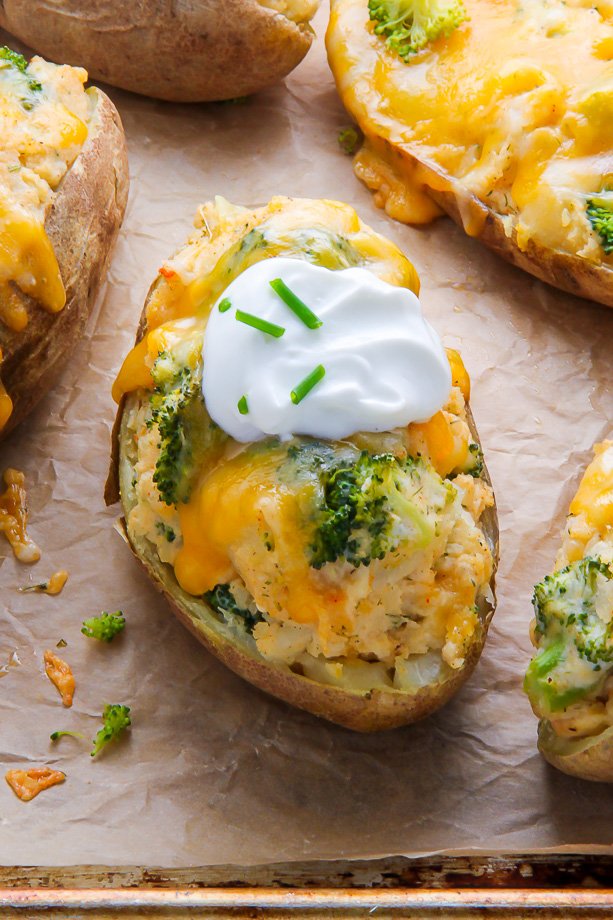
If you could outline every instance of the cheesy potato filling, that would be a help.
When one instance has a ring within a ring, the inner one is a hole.
[[[515,234],[519,249],[526,249],[531,239],[548,248],[611,264],[613,253],[607,254],[585,211],[589,200],[608,189],[613,173],[613,149],[610,126],[613,109],[613,22],[610,2],[593,4],[587,0],[465,0],[468,19],[449,38],[441,37],[405,62],[376,33],[369,17],[367,0],[332,0],[332,13],[327,35],[328,55],[341,98],[364,132],[366,142],[354,160],[356,173],[376,192],[375,202],[398,220],[421,223],[442,213],[427,195],[428,188],[453,191],[458,197],[466,233],[480,234],[487,213],[479,201],[503,217],[508,235]],[[402,154],[409,153],[433,168],[427,172],[408,161]]]
[[[148,541],[162,562],[173,566],[179,586],[190,595],[203,598],[224,621],[250,637],[262,657],[291,667],[319,681],[359,683],[361,669],[379,669],[375,683],[402,689],[439,679],[461,667],[481,627],[478,607],[488,595],[493,565],[491,551],[477,522],[493,501],[491,489],[480,476],[479,448],[473,441],[465,415],[470,382],[458,353],[449,351],[453,385],[446,405],[430,421],[383,433],[360,433],[339,442],[297,436],[285,441],[273,436],[249,445],[236,442],[210,420],[200,392],[202,343],[209,309],[234,276],[257,259],[290,253],[336,269],[361,264],[392,283],[418,287],[413,269],[397,248],[362,225],[352,209],[337,203],[275,199],[268,207],[250,212],[219,200],[201,210],[197,223],[200,232],[162,268],[147,308],[148,333],[126,359],[116,381],[115,398],[130,393],[123,419],[130,437],[131,482],[123,499],[129,510],[127,525],[131,539]],[[345,543],[338,543],[338,526],[348,502],[359,502],[364,494],[368,499],[368,524],[348,523]],[[181,408],[183,425],[178,439],[167,406]],[[372,482],[390,473],[385,498]],[[367,470],[355,490],[356,470]]]
[[[5,59],[0,56],[0,320],[17,332],[28,323],[27,311],[14,295],[13,283],[49,311],[56,312],[65,305],[65,292],[56,259],[44,229],[45,214],[61,181],[80,151],[87,136],[93,101],[83,88],[87,75],[83,69],[55,65],[36,57],[23,69],[24,62],[16,56]]]
[[[571,739],[596,735],[613,725],[613,575],[613,441],[595,445],[595,458],[586,470],[578,491],[571,504],[552,578],[560,577],[559,572],[578,570],[588,574],[580,580],[565,581],[556,599],[563,616],[557,633],[567,640],[565,654],[557,666],[563,685],[562,691],[568,694],[569,705],[554,706],[554,711],[536,694],[530,694],[533,707],[539,716],[548,720],[558,736]],[[532,642],[540,649],[551,647],[551,637],[538,635],[537,623],[532,622]],[[576,628],[577,620],[585,626],[581,631]]]

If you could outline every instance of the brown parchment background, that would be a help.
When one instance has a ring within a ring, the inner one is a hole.
[[[567,508],[595,441],[613,435],[613,311],[562,294],[501,261],[444,219],[422,230],[401,226],[376,209],[337,143],[338,130],[350,123],[336,95],[323,45],[327,8],[314,20],[318,39],[306,59],[286,81],[243,104],[184,106],[159,103],[109,88],[125,124],[132,176],[129,206],[101,307],[58,386],[0,450],[0,467],[18,466],[28,478],[32,534],[44,551],[34,567],[19,565],[2,539],[0,547],[0,769],[46,762],[66,772],[68,781],[23,804],[0,778],[0,863],[11,865],[112,864],[177,866],[478,851],[601,850],[612,843],[613,788],[570,779],[546,765],[535,750],[536,721],[520,688],[530,649],[531,588],[551,566]],[[104,509],[102,495],[113,410],[109,387],[132,340],[147,288],[161,263],[189,234],[196,206],[217,193],[244,204],[265,203],[273,194],[339,198],[355,206],[363,219],[398,243],[419,269],[424,311],[448,345],[460,349],[473,380],[473,407],[498,499],[501,528],[499,603],[483,657],[472,679],[451,703],[427,721],[376,737],[353,734],[265,696],[225,669],[188,634],[159,598],[112,527],[119,509]],[[134,723],[130,735],[94,761],[89,756],[104,701],[130,704]],[[42,653],[62,639],[77,682],[74,706],[66,711],[43,671]],[[127,629],[111,646],[81,636],[83,618],[120,607],[126,615]],[[69,582],[59,598],[19,593],[17,587],[46,578],[60,566],[69,569]],[[87,740],[48,741],[51,730],[81,729]]]

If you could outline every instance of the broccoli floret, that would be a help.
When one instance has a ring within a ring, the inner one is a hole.
[[[427,518],[406,495],[415,492],[415,482],[410,476],[417,463],[410,458],[400,460],[390,454],[372,456],[364,450],[355,463],[322,472],[324,500],[318,514],[310,564],[317,569],[329,562],[342,558],[353,566],[369,565],[372,559],[381,559],[412,533],[415,549],[427,545],[435,534]]]
[[[377,23],[374,30],[376,34],[385,36],[387,45],[393,50],[406,62],[411,56],[442,35],[448,38],[451,34],[468,16],[461,0],[369,0],[368,6],[370,19]]]
[[[153,365],[152,374],[156,386],[151,399],[151,416],[147,423],[149,428],[157,425],[160,436],[160,453],[156,463],[153,479],[163,501],[170,506],[188,500],[191,488],[192,461],[195,455],[193,433],[202,422],[205,411],[200,381],[196,373],[188,366],[177,368],[172,359],[167,353],[161,353]]]
[[[546,578],[535,587],[533,602],[536,618],[536,635],[539,642],[539,650],[527,669],[524,688],[540,711],[558,712],[584,697],[604,680],[613,660],[613,621],[608,622],[599,615],[602,610],[610,611],[613,601],[613,574],[608,566],[598,558],[587,557],[570,564]]]
[[[0,47],[0,69],[9,66],[13,68],[23,75],[26,79],[27,88],[32,94],[42,90],[42,84],[27,73],[28,63],[24,57],[6,46]],[[25,99],[20,100],[25,109],[32,108],[33,100]],[[3,61],[7,63],[2,64]]]
[[[588,200],[586,210],[587,215],[595,232],[599,235],[603,250],[608,256],[613,250],[613,196],[610,197],[611,193],[604,192],[600,197]]]
[[[91,756],[93,757],[110,741],[118,738],[122,731],[132,724],[129,716],[130,708],[127,706],[119,704],[105,704],[103,714],[104,726],[97,734]]]
[[[59,740],[61,737],[68,736],[75,737],[83,739],[85,737],[82,733],[66,730],[61,730],[59,731],[55,731],[50,734],[50,740],[55,741]]]
[[[230,589],[228,584],[217,584],[213,590],[206,592],[203,596],[206,601],[218,612],[222,614],[228,614],[237,617],[244,622],[245,627],[248,632],[252,633],[255,625],[263,619],[261,613],[257,610],[252,613],[249,609],[240,607]]]
[[[103,611],[101,617],[93,617],[83,622],[81,632],[88,637],[107,642],[111,642],[116,634],[122,631],[125,627],[125,619],[121,611],[117,611],[114,615]]]

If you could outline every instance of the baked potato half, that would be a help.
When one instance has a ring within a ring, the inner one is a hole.
[[[534,711],[539,718],[538,748],[547,760],[565,773],[590,780],[613,782],[613,441],[595,445],[595,458],[588,467],[570,509],[553,573],[536,586],[533,601],[535,613],[530,635],[537,650],[527,670],[524,686]]]
[[[52,385],[83,332],[105,275],[109,256],[121,224],[128,196],[128,168],[125,140],[119,116],[109,97],[94,87],[84,90],[87,73],[67,66],[56,66],[36,57],[28,65],[23,58],[6,48],[0,50],[0,190],[0,341],[2,390],[0,394],[0,439],[15,427]]]
[[[229,312],[242,286],[254,315],[263,301],[257,273],[270,273],[315,272],[325,293],[309,298],[324,320],[304,328],[314,315],[310,310],[294,323],[307,337],[335,324],[324,311],[327,289],[335,286],[334,304],[343,299],[337,288],[354,282],[361,291],[370,281],[385,291],[411,298],[420,289],[415,270],[397,248],[362,223],[351,207],[335,202],[276,198],[266,207],[248,211],[219,199],[199,210],[196,235],[165,264],[149,292],[134,348],[122,366],[113,393],[119,404],[106,497],[109,504],[122,499],[124,533],[132,551],[182,622],[233,671],[274,696],[360,732],[389,729],[426,716],[449,699],[472,672],[482,650],[493,611],[498,535],[494,500],[468,403],[470,383],[458,353],[440,350],[445,375],[440,409],[424,420],[388,430],[346,432],[340,435],[242,433],[241,425],[257,424],[257,380],[272,377],[284,333],[293,376],[299,376],[299,349],[290,335],[300,333],[270,323],[253,328],[253,315]],[[369,300],[363,314],[351,300],[342,373],[362,362],[360,328],[365,316],[375,323],[365,339],[376,339],[386,327],[384,303]],[[238,352],[243,326],[267,354],[251,390],[236,403],[233,379],[225,379],[225,363],[250,364]],[[225,429],[211,417],[225,395],[237,409]],[[211,337],[227,315],[231,350],[227,359]],[[316,395],[297,386],[283,411],[292,411]],[[383,341],[382,361],[393,367],[397,334]],[[283,399],[278,393],[261,425],[270,424]],[[294,321],[284,299],[276,319]],[[332,379],[332,348],[322,358]],[[323,401],[315,411],[316,426],[327,411]],[[331,417],[334,425],[343,410],[336,401]],[[369,403],[379,397],[368,386]]]
[[[425,223],[446,212],[461,228],[507,260],[560,289],[613,306],[613,193],[609,193],[613,149],[607,125],[611,103],[609,47],[613,44],[613,24],[604,9],[558,0],[517,5],[514,0],[491,3],[475,0],[433,0],[332,0],[327,38],[328,57],[343,103],[362,129],[365,141],[353,160],[355,172],[375,193],[375,203],[396,219],[408,223]]]
[[[310,48],[314,33],[309,24],[319,5],[319,0],[220,0],[216,2],[170,3],[160,0],[131,3],[103,0],[4,0],[0,7],[0,26],[48,58],[85,67],[93,78],[141,94],[175,102],[196,102],[222,100],[251,94],[277,81],[294,69]]]

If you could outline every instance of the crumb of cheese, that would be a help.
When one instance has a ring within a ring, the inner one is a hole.
[[[44,651],[44,661],[46,674],[55,685],[61,694],[63,704],[68,707],[72,705],[73,697],[75,686],[75,681],[70,666],[64,661],[57,656],[50,650]]]
[[[59,570],[52,575],[47,581],[20,588],[19,590],[24,593],[33,592],[45,593],[49,595],[56,595],[60,593],[66,582],[68,577],[68,572],[65,570]]]
[[[65,780],[65,773],[46,767],[35,767],[27,770],[15,769],[9,770],[5,775],[6,780],[19,798],[23,801],[31,801],[39,792],[52,786],[61,783]]]
[[[8,539],[18,560],[25,563],[32,563],[38,561],[41,555],[40,550],[34,541],[30,539],[26,531],[27,515],[27,500],[24,474],[14,469],[7,469],[4,473],[4,479],[7,486],[6,490],[0,497],[0,529]]]

